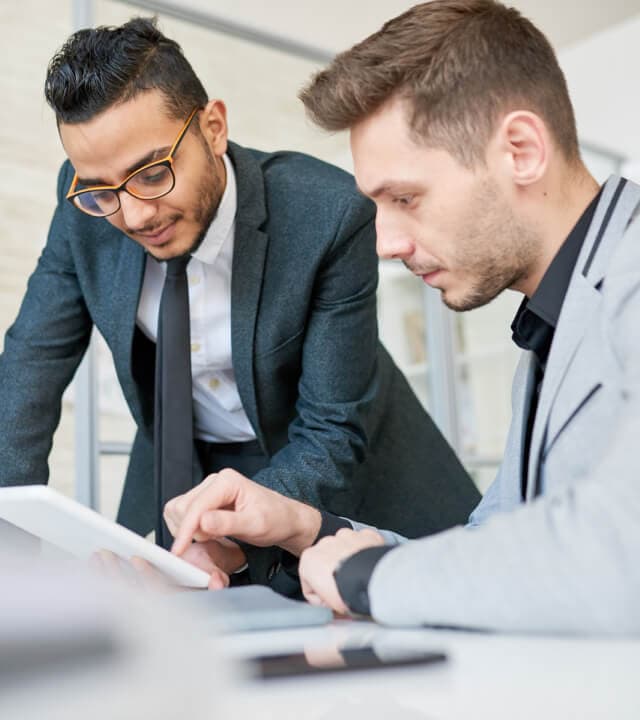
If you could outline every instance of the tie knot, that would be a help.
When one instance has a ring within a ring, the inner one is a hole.
[[[168,260],[166,264],[166,272],[167,276],[175,277],[184,274],[191,257],[190,255],[184,255]]]

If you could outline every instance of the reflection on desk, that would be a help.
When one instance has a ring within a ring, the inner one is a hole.
[[[372,646],[381,652],[398,647],[446,651],[448,662],[430,666],[292,679],[262,683],[256,680],[244,680],[227,697],[232,703],[225,717],[295,720],[417,720],[490,718],[494,720],[566,720],[575,719],[638,720],[640,716],[640,640],[614,640],[511,636],[441,630],[409,630],[387,629],[368,622],[354,621],[336,621],[330,627],[274,633],[252,633],[225,637],[222,651],[232,658],[300,651],[306,648]]]

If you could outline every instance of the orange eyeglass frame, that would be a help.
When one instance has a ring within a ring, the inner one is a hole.
[[[70,201],[77,208],[84,211],[75,201],[75,198],[83,194],[99,191],[111,191],[117,196],[123,190],[137,199],[148,200],[156,199],[169,193],[175,185],[175,175],[173,169],[173,157],[177,150],[193,119],[201,107],[197,107],[193,109],[179,133],[168,154],[164,158],[145,164],[131,173],[119,185],[101,185],[88,187],[78,191],[76,189],[78,182],[78,176],[76,171],[74,177],[65,198]],[[173,182],[170,189],[158,195],[150,197],[143,197],[126,188],[127,183],[136,175],[154,166],[161,166],[168,167],[173,177]],[[108,215],[113,214],[120,209],[119,196],[118,198],[118,208]]]

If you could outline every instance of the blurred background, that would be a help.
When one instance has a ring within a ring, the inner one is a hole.
[[[126,2],[119,0],[0,0],[0,25],[3,29],[0,122],[0,341],[17,312],[28,278],[43,247],[54,206],[57,170],[64,159],[53,116],[42,96],[47,62],[72,31],[88,25],[119,24],[136,15],[158,15],[161,29],[180,43],[211,96],[227,102],[232,140],[265,150],[292,149],[304,151],[351,170],[347,135],[324,135],[306,120],[296,92],[337,52],[350,46],[414,3],[397,0],[371,0],[347,3],[330,0],[273,0],[267,4],[256,0],[187,0],[172,2]],[[380,275],[379,318],[382,339],[472,474],[481,491],[491,482],[503,450],[510,414],[510,385],[518,355],[508,329],[521,297],[508,292],[487,307],[457,316],[443,308],[438,296],[396,263],[382,262]],[[578,5],[567,0],[522,0],[513,3],[548,35],[557,50],[572,94],[584,158],[599,182],[616,172],[640,180],[640,98],[628,80],[640,61],[640,0],[586,0]],[[63,413],[50,461],[51,485],[115,517],[133,431],[108,355],[99,336],[95,338],[91,358],[65,396]]]

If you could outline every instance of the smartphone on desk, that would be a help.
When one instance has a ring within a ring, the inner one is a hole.
[[[255,657],[249,661],[255,676],[264,680],[306,675],[334,673],[348,671],[358,671],[442,663],[447,659],[443,652],[406,648],[376,648],[370,646],[347,648],[312,648],[300,653]]]

